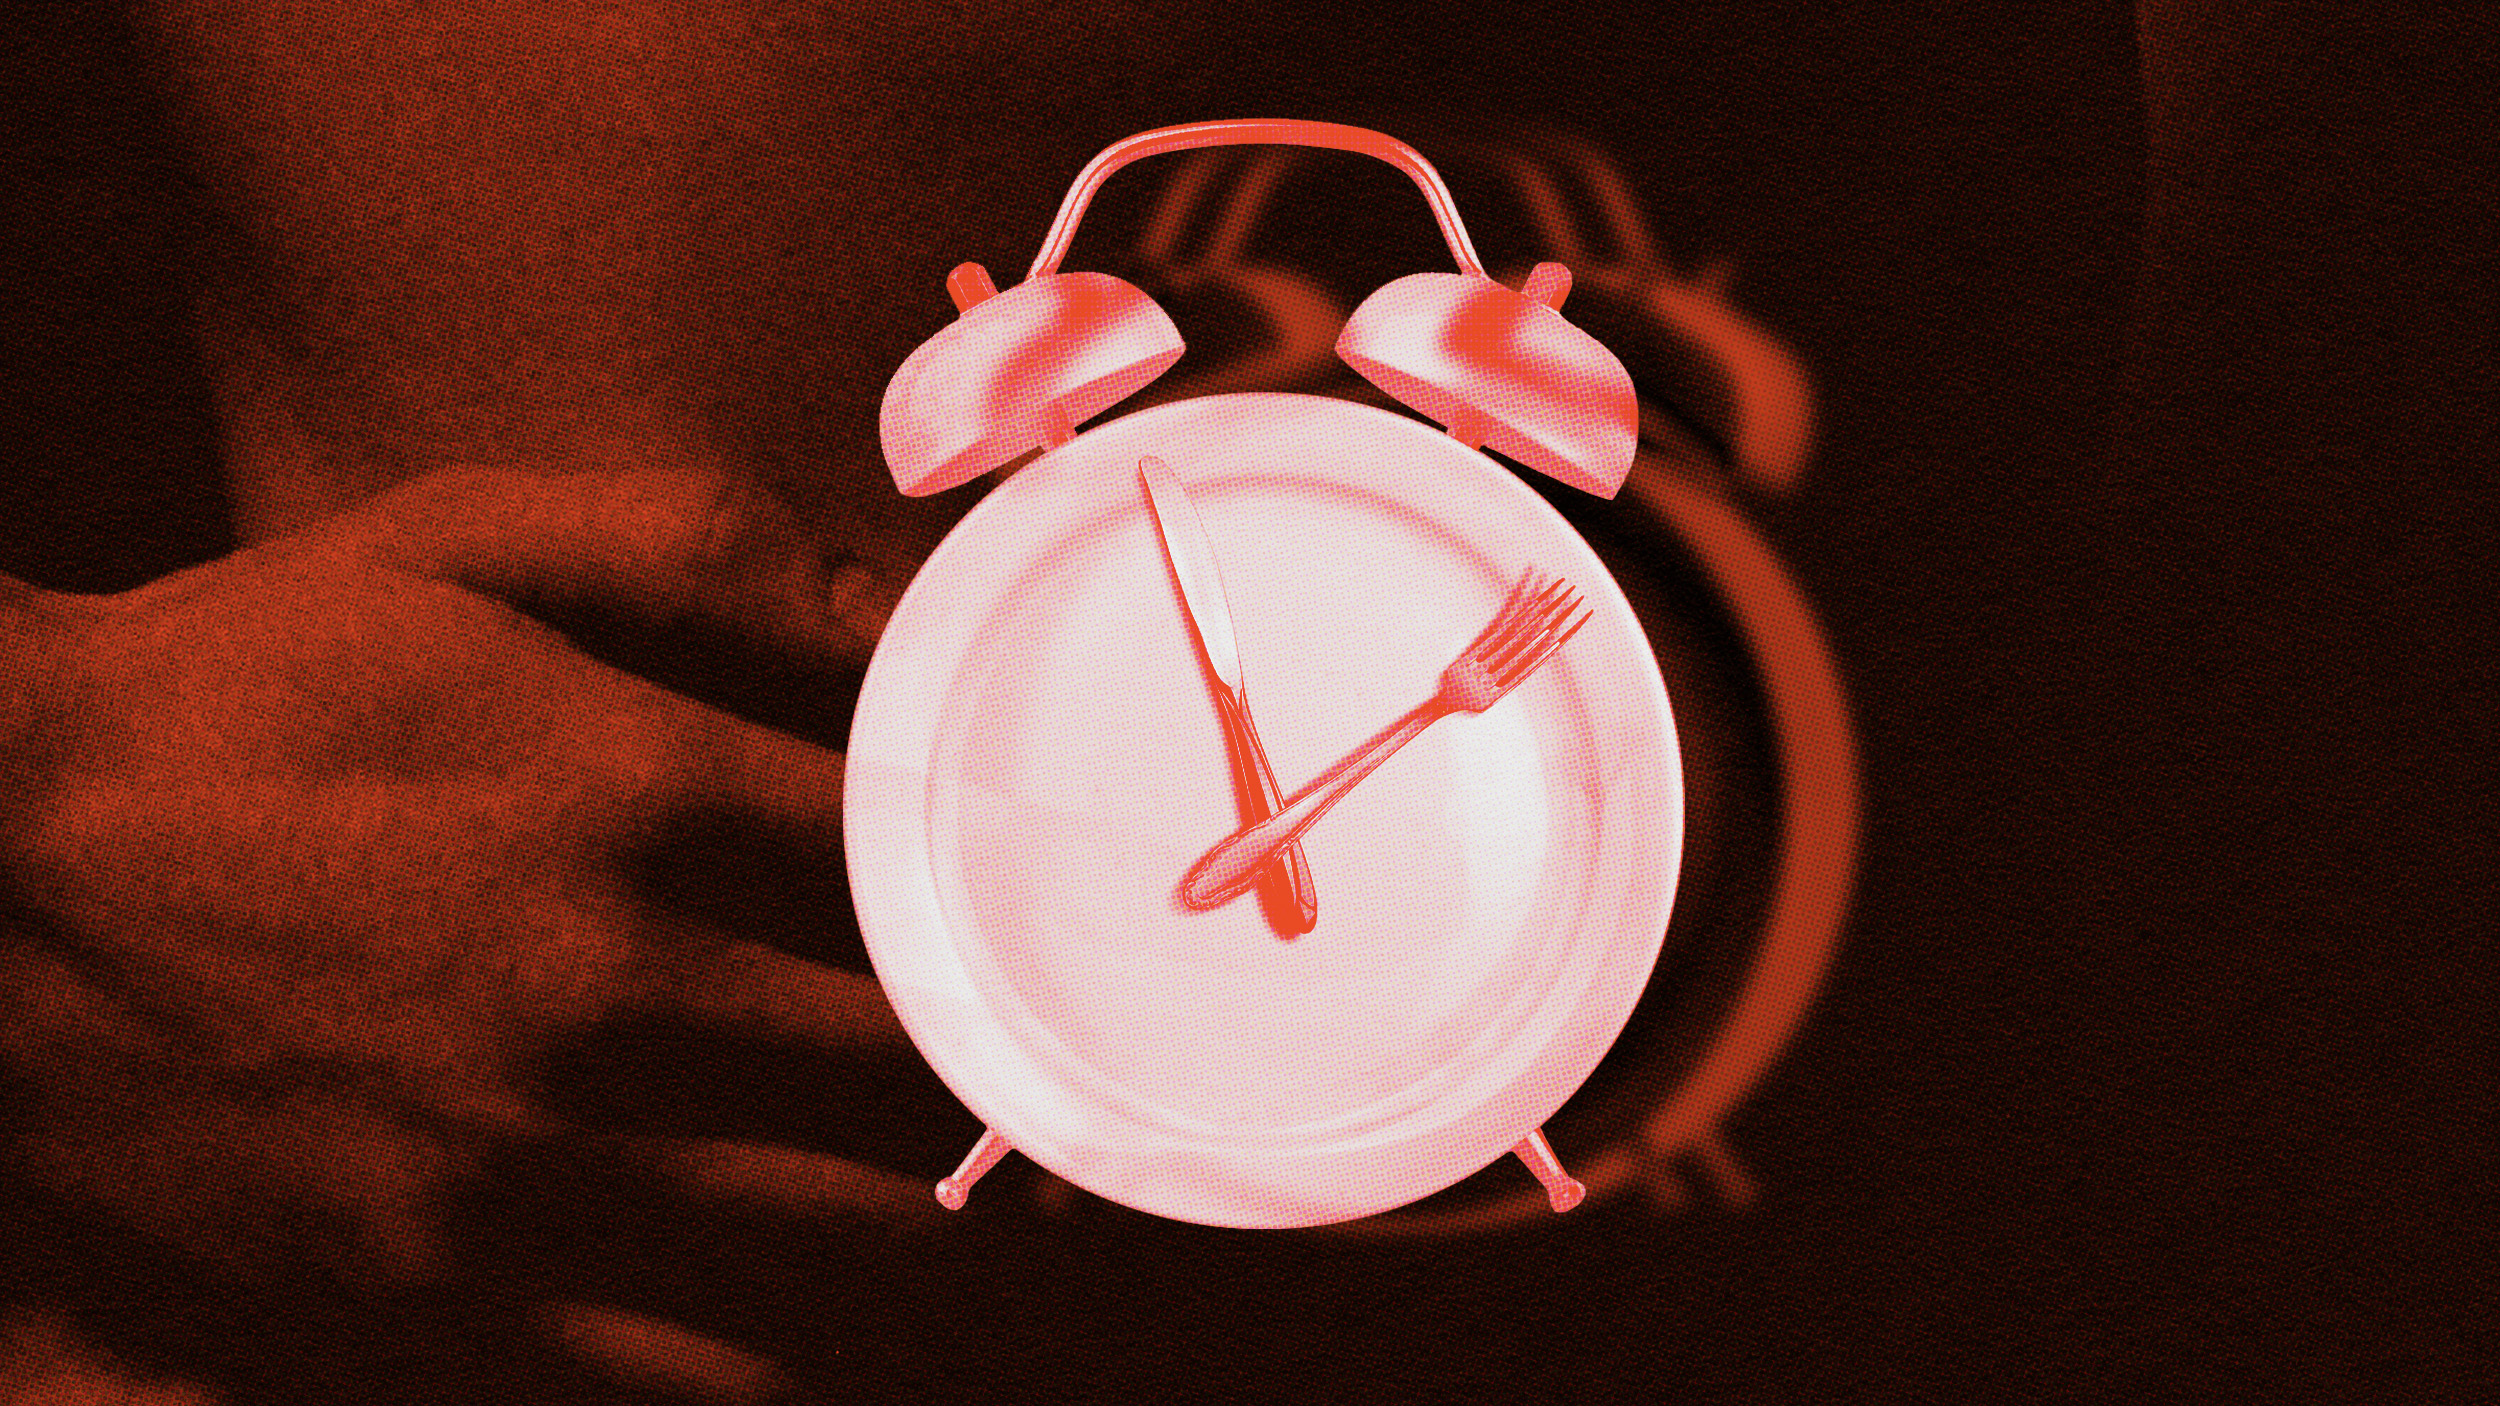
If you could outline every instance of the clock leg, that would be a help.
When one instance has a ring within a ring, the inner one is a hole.
[[[1012,1148],[1007,1140],[986,1126],[975,1144],[952,1175],[938,1182],[935,1188],[935,1198],[949,1210],[961,1210],[966,1203],[970,1188]]]
[[[1583,1200],[1586,1194],[1586,1185],[1566,1174],[1540,1128],[1530,1132],[1512,1151],[1528,1168],[1545,1188],[1552,1209],[1557,1213],[1569,1211]]]

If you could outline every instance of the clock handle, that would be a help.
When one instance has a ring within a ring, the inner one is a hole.
[[[1487,276],[1445,184],[1429,163],[1409,145],[1378,131],[1334,123],[1290,119],[1238,119],[1167,127],[1131,136],[1101,151],[1081,172],[1063,200],[1027,277],[1034,280],[1056,274],[1094,192],[1109,175],[1139,158],[1171,152],[1239,144],[1278,144],[1340,150],[1376,157],[1404,172],[1423,194],[1459,270],[1480,279]]]

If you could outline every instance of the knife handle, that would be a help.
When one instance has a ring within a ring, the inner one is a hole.
[[[1261,874],[1271,895],[1283,897],[1289,910],[1280,912],[1272,902],[1269,910],[1295,935],[1312,931],[1316,922],[1317,903],[1315,889],[1304,852],[1297,838],[1280,849]],[[1246,757],[1261,811],[1247,823],[1254,824],[1274,814],[1282,804],[1281,796],[1267,756],[1242,698],[1235,690],[1220,685],[1215,689],[1222,721],[1237,754]]]

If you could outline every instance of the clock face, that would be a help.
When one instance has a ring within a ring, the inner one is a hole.
[[[1500,1157],[1569,1098],[1621,1030],[1661,948],[1681,848],[1681,785],[1674,731],[1657,667],[1633,612],[1578,534],[1511,474],[1418,421],[1334,399],[1262,393],[1176,402],[1101,425],[1022,469],[980,502],[932,556],[896,609],[864,682],[847,756],[845,834],[853,895],[870,955],[903,1023],[941,1078],[990,1127],[1048,1169],[1108,1199],[1171,1218],[1234,1226],[1306,1226],[1388,1210],[1443,1188]],[[1135,467],[1149,453],[1169,463],[1205,520],[1236,628],[1248,703],[1288,795],[1435,692],[1440,672],[1482,629],[1526,567],[1568,578],[1594,611],[1586,627],[1500,703],[1434,723],[1302,836],[1320,907],[1313,932],[1282,938],[1253,894],[1203,913],[1181,904],[1181,875],[1244,821],[1213,693]]]

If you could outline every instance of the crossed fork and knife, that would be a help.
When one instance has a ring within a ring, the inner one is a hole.
[[[1203,524],[1177,478],[1160,458],[1145,456],[1138,469],[1197,639],[1215,679],[1219,710],[1231,745],[1244,756],[1268,814],[1215,846],[1190,869],[1181,886],[1183,902],[1201,910],[1217,906],[1246,891],[1266,870],[1291,894],[1291,931],[1308,932],[1316,924],[1317,896],[1298,840],[1301,834],[1399,748],[1434,722],[1456,712],[1483,713],[1549,658],[1590,616],[1569,584],[1528,569],[1485,629],[1443,670],[1436,692],[1291,796],[1280,800],[1268,760],[1250,719],[1232,623]]]

